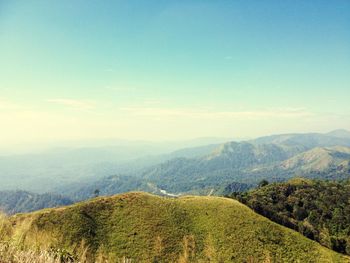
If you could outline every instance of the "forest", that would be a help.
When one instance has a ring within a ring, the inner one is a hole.
[[[331,181],[311,180],[302,178],[296,178],[287,182],[270,184],[266,181],[262,181],[256,189],[247,192],[233,193],[230,196],[249,206],[256,212],[278,223],[298,231],[305,236],[318,242],[321,244],[338,252],[350,255],[350,181],[343,181],[339,182]]]

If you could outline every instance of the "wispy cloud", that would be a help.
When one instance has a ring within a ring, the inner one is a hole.
[[[195,109],[175,108],[167,108],[145,107],[125,107],[120,109],[132,115],[140,116],[159,117],[172,117],[191,118],[214,119],[222,118],[233,119],[251,119],[274,118],[295,118],[311,116],[314,114],[302,108],[271,109],[262,110],[256,111],[216,111],[205,109],[201,109],[193,110]]]
[[[93,101],[84,100],[66,99],[59,98],[55,99],[49,99],[46,101],[57,104],[74,109],[81,110],[89,110],[94,109],[96,105],[95,104]]]

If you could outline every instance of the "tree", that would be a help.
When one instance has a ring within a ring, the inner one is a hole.
[[[268,185],[270,183],[268,181],[264,179],[265,180],[260,181],[258,185],[258,188],[260,188]]]
[[[94,194],[95,197],[98,197],[100,193],[100,190],[99,189],[95,189]]]

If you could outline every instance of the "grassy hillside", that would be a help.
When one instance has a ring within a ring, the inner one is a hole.
[[[63,251],[68,254],[82,253],[89,259],[98,254],[108,256],[114,262],[126,257],[134,262],[348,262],[348,258],[329,250],[293,231],[278,225],[255,213],[243,204],[231,199],[216,197],[198,197],[190,196],[172,199],[136,192],[109,197],[102,197],[63,208],[49,209],[29,214],[20,214],[10,217],[7,224],[3,224],[2,241],[8,241],[23,249],[33,248],[47,250]]]

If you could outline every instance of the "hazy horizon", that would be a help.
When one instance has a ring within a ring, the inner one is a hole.
[[[236,136],[228,137],[200,137],[179,139],[157,140],[126,139],[120,138],[93,138],[64,140],[35,142],[31,143],[18,143],[1,146],[0,156],[29,154],[36,153],[44,153],[56,150],[65,149],[82,149],[121,146],[147,146],[163,148],[163,153],[169,153],[176,150],[196,147],[214,144],[219,144],[234,141],[236,142],[253,140],[258,138],[276,135],[291,134],[313,134],[317,133],[324,134],[335,131],[347,131],[350,135],[350,130],[341,128],[322,132],[313,131],[307,132],[292,132],[264,134],[254,137],[240,137]]]
[[[350,37],[348,33],[350,2],[340,1],[297,2],[293,1],[231,1],[107,1],[103,2],[62,0],[54,2],[40,1],[0,1],[0,120],[1,126],[0,147],[5,149],[17,146],[55,144],[66,141],[121,139],[126,140],[165,141],[187,140],[206,137],[231,138],[253,138],[266,135],[286,133],[328,132],[340,128],[350,130],[350,74]]]

